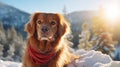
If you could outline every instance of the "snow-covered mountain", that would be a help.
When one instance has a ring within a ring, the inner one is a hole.
[[[69,13],[67,16],[67,17],[70,21],[71,22],[73,23],[71,24],[81,23],[86,22],[90,22],[93,17],[93,16],[97,15],[97,11],[74,11],[76,12]]]
[[[71,24],[71,26],[72,32],[76,32],[72,34],[74,35],[73,39],[74,46],[75,48],[78,44],[79,37],[77,36],[81,33],[81,29],[82,23],[86,22],[90,24],[92,22],[92,18],[97,15],[97,11],[77,11],[67,14],[67,17]]]
[[[29,14],[18,9],[8,5],[1,3],[0,4],[0,20],[3,24],[5,29],[10,28],[8,27],[14,26],[16,29],[18,31],[22,33],[23,33],[24,25],[28,20],[30,15],[31,14]]]

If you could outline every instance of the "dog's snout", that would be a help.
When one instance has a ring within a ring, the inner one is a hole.
[[[41,32],[47,32],[48,31],[48,27],[47,26],[43,26],[41,30],[43,31]]]

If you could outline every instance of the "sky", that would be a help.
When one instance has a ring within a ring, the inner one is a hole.
[[[52,12],[59,13],[63,13],[63,9],[65,5],[66,7],[67,14],[68,13],[76,11],[92,10],[97,10],[101,5],[105,5],[111,3],[115,3],[120,4],[120,0],[0,0],[0,2],[10,5],[19,9],[26,12],[31,13],[36,12],[34,11],[45,12]]]

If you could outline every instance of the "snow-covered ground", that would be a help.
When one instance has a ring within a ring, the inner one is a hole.
[[[68,65],[68,67],[120,67],[120,61],[112,61],[112,59],[110,58],[111,57],[105,54],[103,54],[100,52],[92,50],[90,51],[81,50],[77,50],[75,53],[75,54],[80,55],[81,55],[82,58],[75,61]]]
[[[68,67],[120,67],[120,62],[118,61],[112,61],[112,59],[107,55],[101,53],[101,52],[90,50],[92,51],[78,50],[73,54],[81,55],[81,58],[74,61],[69,64]],[[0,60],[0,67],[22,67],[20,66],[23,64],[14,62],[8,61],[4,61]]]
[[[0,60],[0,67],[21,67],[22,64],[20,63],[8,61],[4,61]]]

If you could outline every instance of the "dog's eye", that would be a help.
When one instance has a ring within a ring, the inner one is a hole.
[[[38,20],[37,23],[40,24],[41,24],[41,20]]]
[[[55,25],[56,23],[56,21],[51,21],[50,23],[51,25]]]

